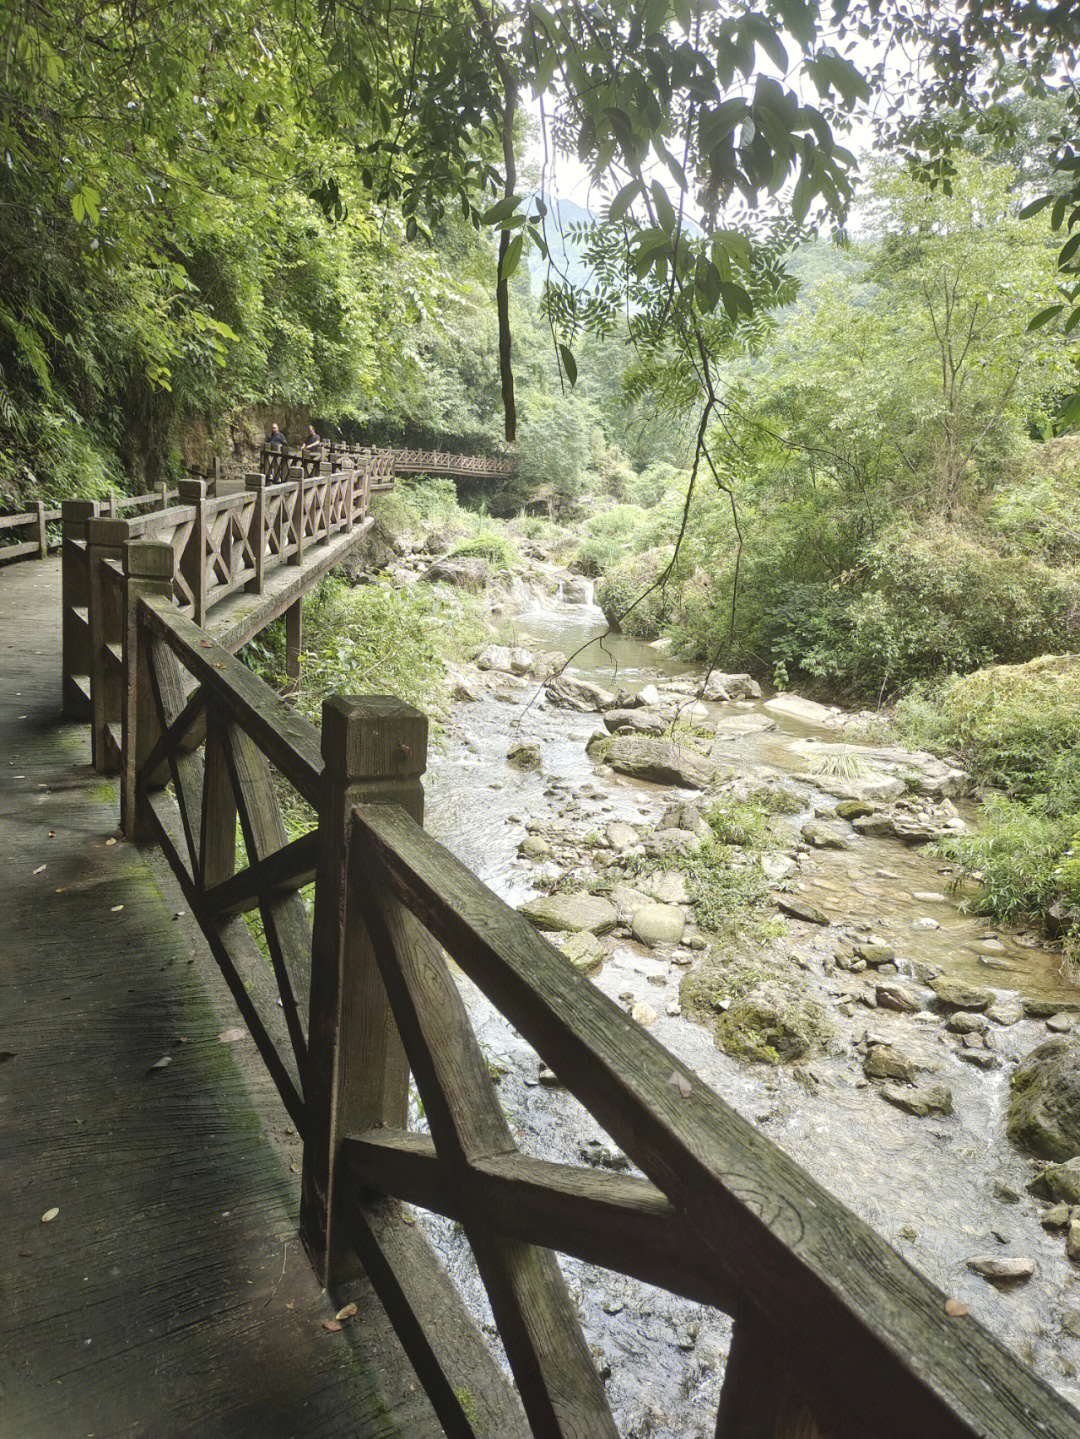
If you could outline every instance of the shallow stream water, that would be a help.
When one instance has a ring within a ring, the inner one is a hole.
[[[999,1067],[986,1072],[964,1062],[940,1015],[836,1006],[859,988],[830,965],[838,931],[794,922],[775,944],[809,994],[827,1001],[839,1052],[793,1067],[743,1066],[717,1048],[710,1030],[667,1012],[685,971],[667,955],[621,939],[593,982],[625,1008],[642,1001],[657,1012],[651,1033],[808,1171],[1080,1406],[1080,1271],[1067,1260],[1062,1239],[1039,1225],[1040,1206],[1023,1191],[1033,1167],[1006,1141],[1004,1121],[1010,1064],[1048,1036],[1044,1022],[1026,1019],[992,1034]],[[538,685],[506,678],[477,702],[455,705],[426,777],[427,827],[511,905],[532,896],[541,867],[516,855],[529,822],[557,820],[582,837],[616,818],[655,823],[674,791],[626,779],[591,761],[584,748],[600,717],[544,707]],[[1078,997],[1063,982],[1056,953],[963,914],[948,889],[947,867],[919,847],[854,835],[852,849],[804,854],[797,880],[807,899],[824,909],[838,928],[869,930],[895,948],[902,975],[923,961],[1000,992]],[[620,1432],[628,1436],[711,1436],[730,1329],[727,1318],[630,1280],[563,1259],[564,1274],[580,1306],[584,1334],[598,1357]],[[477,991],[462,981],[484,1053],[505,1069],[498,1093],[523,1152],[578,1164],[612,1142],[570,1094],[538,1084],[539,1058]],[[567,605],[555,599],[516,615],[514,641],[535,650],[558,649],[573,657],[568,670],[615,689],[696,672],[643,641],[603,634],[603,617],[592,605]],[[920,1120],[889,1106],[863,1076],[858,1045],[868,1032],[895,1043],[953,1091],[954,1115]],[[808,763],[790,744],[809,737],[837,742],[836,734],[778,716],[775,730],[731,740],[723,757],[738,773],[784,770],[796,782]],[[466,1244],[449,1223],[427,1215],[423,1221],[496,1345],[490,1312]],[[968,1256],[991,1253],[1032,1258],[1036,1275],[1020,1288],[998,1290],[965,1268]],[[518,772],[506,763],[506,750],[518,739],[540,744],[542,773]],[[716,714],[759,711],[760,704],[715,706]]]

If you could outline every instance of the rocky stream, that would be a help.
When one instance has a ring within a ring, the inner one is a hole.
[[[858,744],[845,714],[789,695],[765,697],[747,676],[705,678],[653,644],[609,634],[588,583],[540,563],[490,599],[507,641],[450,678],[454,700],[427,775],[427,827],[509,903],[521,907],[610,995],[729,1102],[1080,1407],[1080,1171],[1042,1181],[1043,1201],[1028,1189],[1045,1167],[1012,1144],[1005,1131],[1012,1073],[1033,1048],[1055,1038],[1068,1049],[1080,1030],[1080,994],[1062,977],[1060,957],[1034,934],[1010,934],[963,913],[951,868],[928,852],[924,841],[978,822],[963,773],[927,755]],[[562,1260],[623,1434],[711,1437],[730,1328],[727,1318],[631,1280]],[[520,1147],[535,1157],[625,1170],[626,1158],[487,1001],[462,979],[477,1033]],[[758,869],[768,885],[768,918],[750,935],[706,933],[678,860],[699,850],[711,804],[754,799],[770,812],[768,843],[730,851],[731,866]],[[490,1312],[467,1246],[452,1224],[427,1214],[422,1220],[498,1348]],[[1080,1117],[1065,1115],[1064,1160]],[[419,557],[396,576],[409,584],[420,576]]]

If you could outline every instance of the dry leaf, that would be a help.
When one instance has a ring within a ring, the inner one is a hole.
[[[247,1031],[241,1028],[236,1028],[223,1031],[217,1035],[220,1042],[227,1043],[235,1042],[246,1037]]]
[[[223,670],[227,668],[227,662],[217,662],[216,668],[217,667]]]
[[[291,1311],[295,1310],[295,1301],[288,1301],[285,1306],[286,1310]]]
[[[950,1317],[963,1317],[968,1315],[969,1311],[961,1301],[951,1298],[946,1300],[945,1307],[946,1314]]]
[[[116,841],[115,837],[109,837],[105,843],[107,847],[115,845],[117,841]]]
[[[41,1220],[42,1223],[48,1223],[54,1220],[59,1214],[59,1207],[53,1207],[48,1210],[42,1215]]]
[[[200,642],[202,647],[207,648],[212,648],[212,640],[204,639]]]
[[[682,1097],[686,1098],[690,1096],[692,1092],[692,1087],[690,1083],[684,1076],[673,1070],[667,1083],[678,1088]]]
[[[63,887],[58,887],[55,891],[55,893],[60,894],[67,892],[67,887],[65,886]]]
[[[34,875],[40,874],[42,872],[47,868],[46,864],[41,864],[32,871]]]
[[[166,1055],[150,1066],[150,1070],[148,1072],[159,1069],[163,1069],[169,1066],[172,1061],[170,1056]]]
[[[357,1314],[357,1305],[354,1303],[349,1303],[336,1313],[335,1319],[339,1321],[346,1321],[352,1319]]]
[[[328,1331],[336,1333],[341,1331],[342,1325],[335,1320],[324,1320],[322,1323],[322,1327]]]
[[[112,907],[110,912],[116,913],[121,911],[125,908],[123,904],[119,904]]]

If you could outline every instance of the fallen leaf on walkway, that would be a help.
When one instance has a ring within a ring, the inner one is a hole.
[[[119,912],[123,910],[124,906],[123,904],[119,904],[112,907],[111,912],[115,913]]]
[[[34,875],[40,874],[42,872],[47,868],[46,864],[41,864],[32,871]]]
[[[168,1067],[172,1062],[171,1057],[166,1055],[150,1066],[148,1072]]]
[[[688,1080],[674,1069],[667,1084],[677,1087],[684,1098],[690,1097],[692,1091],[692,1086]]]
[[[357,1312],[357,1305],[354,1303],[349,1303],[337,1312],[335,1319],[339,1321],[346,1321],[354,1317]]]
[[[295,1301],[288,1301],[285,1306],[286,1310],[291,1311],[295,1310]]]
[[[200,641],[201,647],[208,648],[212,648],[212,640],[204,639]]]
[[[217,662],[216,667],[224,670],[228,667],[226,662]]]
[[[107,847],[115,845],[117,841],[116,841],[115,837],[110,837],[105,842]]]
[[[56,888],[55,893],[60,894],[67,892],[67,888],[68,887],[65,886]]]
[[[51,838],[56,837],[56,832],[51,830],[48,833],[48,837]]]
[[[54,1220],[59,1214],[59,1207],[53,1207],[45,1212],[41,1218],[41,1223],[48,1223]]]
[[[235,1042],[246,1037],[247,1031],[241,1028],[236,1028],[223,1031],[217,1035],[220,1042],[227,1043]]]
[[[951,1298],[946,1300],[945,1307],[946,1314],[950,1317],[963,1317],[968,1315],[969,1311],[967,1307],[961,1302]]]
[[[323,1328],[330,1332],[340,1332],[343,1326],[335,1320],[323,1320]]]

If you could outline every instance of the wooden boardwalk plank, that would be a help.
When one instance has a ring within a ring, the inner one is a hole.
[[[0,578],[0,853],[4,874],[0,937],[0,1432],[24,1439],[113,1436],[334,1439],[433,1436],[441,1432],[381,1310],[363,1283],[332,1300],[320,1292],[296,1237],[299,1181],[290,1168],[288,1121],[254,1058],[250,1039],[222,1044],[217,1034],[240,1023],[186,918],[178,921],[145,854],[114,837],[118,803],[113,788],[89,769],[86,730],[60,726],[57,565],[52,560],[9,567]],[[357,1299],[359,1316],[339,1334],[322,1328],[345,1297]]]

